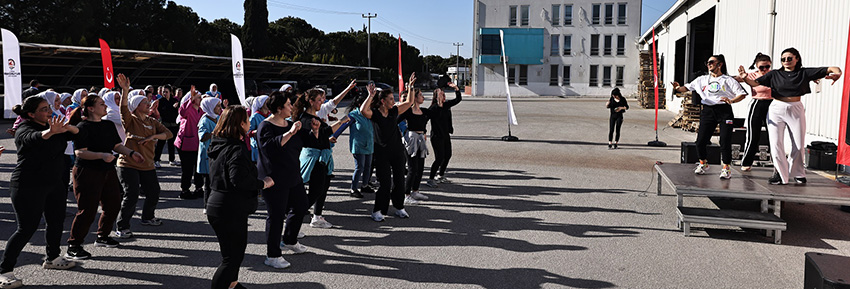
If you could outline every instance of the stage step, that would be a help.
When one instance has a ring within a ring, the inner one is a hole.
[[[785,221],[773,214],[748,211],[707,209],[701,208],[693,208],[678,206],[677,209],[678,220],[677,225],[683,229],[685,237],[690,235],[690,224],[694,223],[733,226],[745,228],[771,230],[775,232],[774,237],[774,241],[777,245],[781,243],[781,232],[786,230],[787,224]]]

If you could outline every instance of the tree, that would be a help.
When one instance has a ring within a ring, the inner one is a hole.
[[[243,37],[245,42],[245,53],[247,57],[258,57],[267,56],[266,52],[268,47],[268,27],[269,29],[267,2],[266,0],[245,0],[244,5],[245,12],[244,17]]]

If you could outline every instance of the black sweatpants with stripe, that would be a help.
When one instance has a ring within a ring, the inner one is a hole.
[[[747,122],[747,137],[744,146],[744,155],[741,166],[752,166],[755,155],[759,150],[759,146],[761,134],[761,127],[766,126],[766,122],[769,106],[773,100],[771,99],[765,100],[753,99],[749,106]]]

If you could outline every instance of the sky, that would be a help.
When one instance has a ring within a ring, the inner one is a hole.
[[[472,57],[473,22],[474,0],[435,0],[419,2],[404,0],[268,0],[269,22],[288,16],[292,16],[302,18],[315,27],[327,33],[339,31],[347,31],[352,28],[361,29],[368,21],[361,15],[368,13],[377,14],[377,18],[372,18],[371,32],[386,32],[401,36],[406,42],[420,49],[422,55],[437,55],[448,57],[457,53],[457,47],[453,43],[464,43],[459,47],[461,56],[468,58]],[[241,25],[244,21],[243,0],[173,0],[178,4],[190,7],[200,16],[210,21],[221,18],[226,18]],[[644,0],[642,5],[641,34],[665,12],[677,0]]]

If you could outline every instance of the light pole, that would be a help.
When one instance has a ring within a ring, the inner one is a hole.
[[[460,59],[459,52],[459,47],[464,45],[462,44],[464,43],[453,43],[453,45],[457,47],[456,62],[456,76],[455,83],[456,85],[459,80],[460,76],[459,67],[459,57]]]
[[[367,18],[368,23],[367,30],[367,66],[371,67],[371,18],[375,18],[379,15],[375,14],[367,13],[369,14],[362,14],[362,18]],[[371,82],[371,69],[367,71],[367,77]]]

